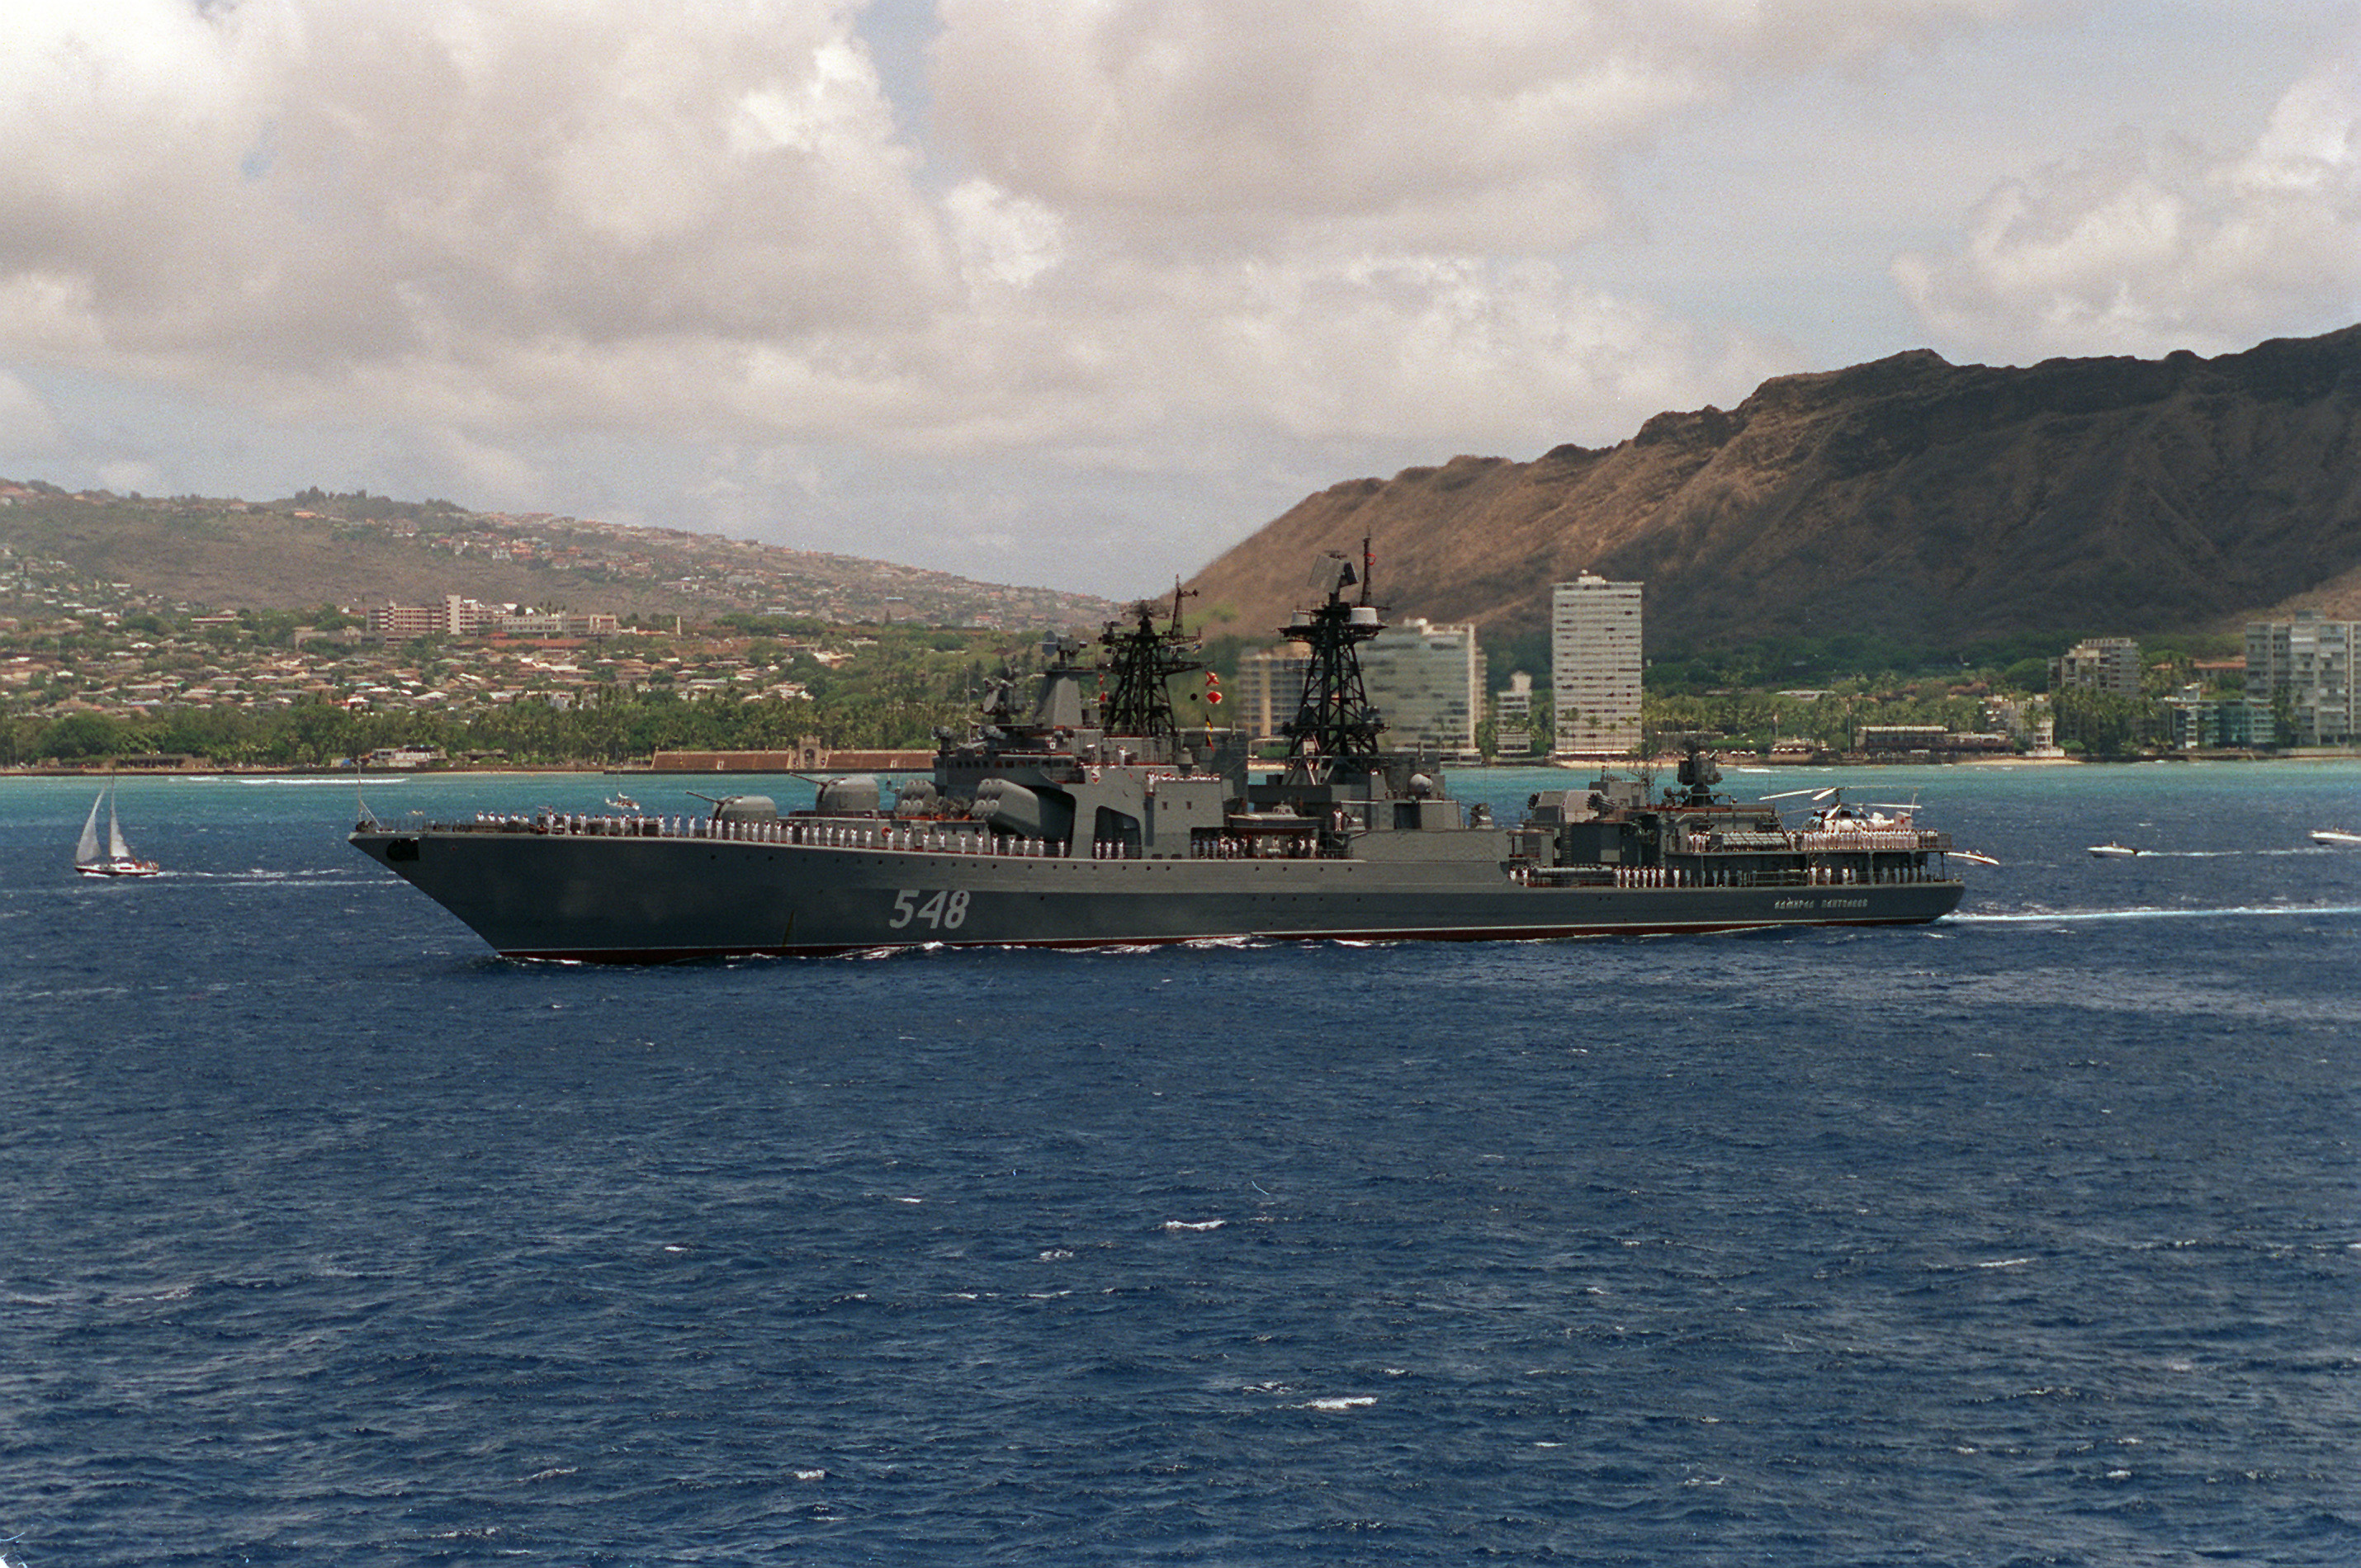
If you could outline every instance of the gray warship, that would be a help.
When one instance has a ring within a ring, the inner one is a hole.
[[[1285,634],[1310,652],[1284,758],[1257,759],[1233,731],[1178,724],[1170,683],[1204,669],[1174,607],[1145,602],[1106,629],[1091,663],[1079,639],[1051,636],[1029,705],[1011,679],[995,683],[970,731],[941,731],[931,773],[886,790],[873,774],[820,779],[811,808],[781,812],[771,796],[732,795],[693,816],[537,814],[408,824],[360,820],[349,842],[447,908],[500,954],[516,959],[636,963],[757,955],[823,955],[934,945],[1081,948],[1213,940],[1518,940],[1933,922],[1963,896],[1949,835],[1828,797],[1791,827],[1774,801],[1740,805],[1714,790],[1720,775],[1710,752],[1691,747],[1671,788],[1607,773],[1586,787],[1534,793],[1514,826],[1450,794],[1442,766],[1421,753],[1387,751],[1359,670],[1358,648],[1384,629],[1362,565],[1330,555]]]

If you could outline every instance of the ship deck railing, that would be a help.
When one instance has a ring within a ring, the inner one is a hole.
[[[379,830],[573,837],[632,838],[1027,859],[1062,859],[1068,856],[1067,841],[993,832],[979,821],[795,816],[766,820],[736,820],[709,817],[555,813],[508,815],[483,813],[470,820],[435,821],[407,827],[377,822]],[[1099,839],[1083,844],[1076,857],[1099,861],[1159,860],[1312,859],[1319,850],[1313,836],[1305,834],[1281,839],[1259,836],[1197,837],[1178,855],[1150,855],[1133,839]]]
[[[1769,868],[1716,864],[1692,858],[1684,863],[1670,865],[1511,866],[1510,877],[1517,884],[1538,887],[1654,888],[1790,888],[1888,884],[1955,880],[1941,872],[1920,865],[1844,867],[1817,864],[1801,867]]]
[[[1881,828],[1803,831],[1795,835],[1795,848],[1806,852],[1894,852],[1947,851],[1952,846],[1948,833],[1911,828]]]
[[[487,814],[467,821],[428,823],[426,831],[633,838],[920,852],[1039,857],[1064,856],[1064,841],[992,834],[980,823],[927,820],[906,822],[891,817],[828,817],[796,816],[773,819],[741,820],[689,816],[672,817],[541,813],[526,816]]]
[[[1848,829],[1754,830],[1718,830],[1708,833],[1691,832],[1676,841],[1684,853],[1734,854],[1773,852],[1802,853],[1904,853],[1948,851],[1951,846],[1948,833],[1907,828]]]

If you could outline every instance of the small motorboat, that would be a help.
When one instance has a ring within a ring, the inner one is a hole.
[[[2333,828],[2323,828],[2312,831],[2310,838],[2317,845],[2332,848],[2361,848],[2361,831]]]
[[[2131,858],[2143,853],[2138,848],[2112,843],[2089,847],[2088,853],[2096,858]]]

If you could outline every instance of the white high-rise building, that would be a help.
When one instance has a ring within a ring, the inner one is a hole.
[[[1368,700],[1384,723],[1383,740],[1388,749],[1423,748],[1451,761],[1477,758],[1476,726],[1480,715],[1487,669],[1473,624],[1435,624],[1413,616],[1360,646],[1359,661]]]
[[[1642,744],[1642,583],[1611,582],[1587,572],[1575,580],[1553,585],[1552,658],[1556,723],[1553,760],[1574,761],[1622,757],[1636,751]]]
[[[1493,743],[1495,759],[1505,761],[1525,760],[1532,756],[1532,676],[1521,669],[1510,674],[1508,686],[1494,697],[1492,716],[1494,726]]]
[[[2248,623],[2246,630],[2246,695],[2273,704],[2283,695],[2297,746],[2348,745],[2361,736],[2361,622],[2332,620],[2309,609],[2298,612],[2293,621]]]
[[[1290,643],[1281,648],[1250,653],[1240,659],[1235,684],[1226,699],[1237,707],[1226,721],[1243,729],[1248,740],[1259,741],[1279,738],[1283,725],[1295,719],[1310,660],[1302,645]]]
[[[2111,695],[2136,699],[2141,695],[2143,672],[2138,643],[2132,639],[2104,638],[2082,641],[2052,663],[2052,686],[2077,685],[2101,690]]]

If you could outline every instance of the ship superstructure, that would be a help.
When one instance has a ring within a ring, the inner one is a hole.
[[[784,813],[765,795],[731,796],[697,817],[540,815],[406,826],[362,821],[351,842],[435,898],[504,955],[631,962],[741,954],[818,954],[931,944],[1082,947],[1219,938],[1509,939],[1933,921],[1956,906],[1964,889],[1948,869],[1949,836],[1831,803],[1792,828],[1773,802],[1740,805],[1717,793],[1713,757],[1693,748],[1660,797],[1644,780],[1605,773],[1586,788],[1538,792],[1513,827],[1452,795],[1437,759],[1382,748],[1382,718],[1368,705],[1355,651],[1384,630],[1363,569],[1332,555],[1321,560],[1308,605],[1282,630],[1310,652],[1285,758],[1256,759],[1234,731],[1178,722],[1169,683],[1202,668],[1175,599],[1168,621],[1148,603],[1105,628],[1094,663],[1073,637],[1048,637],[1029,704],[1012,678],[995,683],[972,731],[942,734],[931,773],[888,788],[866,774],[823,781],[811,808]]]

